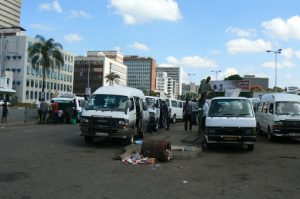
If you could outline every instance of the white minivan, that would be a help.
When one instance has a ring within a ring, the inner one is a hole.
[[[211,100],[209,107],[208,114],[205,121],[205,141],[208,147],[212,144],[224,143],[231,144],[245,144],[250,151],[254,150],[254,146],[256,139],[256,122],[254,113],[251,102],[248,98],[240,97],[216,97]]]
[[[115,137],[126,138],[132,144],[137,133],[141,138],[143,136],[148,124],[149,120],[148,108],[147,108],[144,95],[142,91],[138,89],[117,85],[119,86],[106,86],[98,88],[90,97],[82,112],[80,128],[81,132],[81,136],[84,136],[85,142],[91,144],[96,137]]]
[[[259,103],[255,113],[257,122],[257,132],[263,134],[267,134],[270,141],[274,140],[275,137],[300,137],[300,96],[295,94],[281,93],[274,93],[268,94],[263,95]]]
[[[183,120],[183,101],[181,100],[170,98],[166,98],[168,99],[165,99],[168,105],[170,114],[170,119],[172,123],[176,123],[177,120]]]

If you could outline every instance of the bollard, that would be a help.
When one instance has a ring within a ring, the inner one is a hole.
[[[203,132],[202,125],[203,127],[203,120],[204,110],[200,108],[198,111],[198,133],[200,136]]]
[[[24,123],[26,123],[27,113],[27,106],[25,106],[24,115]]]

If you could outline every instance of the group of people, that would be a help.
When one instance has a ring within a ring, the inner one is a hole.
[[[202,80],[199,88],[198,93],[200,96],[199,103],[197,103],[195,98],[192,102],[189,98],[186,98],[186,102],[184,104],[183,109],[183,113],[184,127],[186,132],[187,130],[191,131],[193,123],[198,125],[198,108],[202,109],[203,111],[202,126],[203,129],[205,122],[205,118],[208,113],[208,104],[206,100],[207,96],[207,93],[213,91],[213,89],[210,83],[211,78],[209,75],[207,78]],[[188,128],[188,123],[189,125],[189,130]]]
[[[51,122],[54,124],[66,122],[64,123],[71,123],[71,119],[77,115],[77,111],[76,110],[72,104],[68,105],[65,109],[66,110],[59,110],[59,105],[57,102],[53,101],[51,101],[50,105],[48,102],[43,99],[42,100],[41,102],[37,102],[37,106],[39,118],[39,122],[42,123],[46,123]]]
[[[6,121],[8,114],[8,104],[6,100],[5,100],[2,105],[2,116],[1,121],[2,119],[2,123],[6,122]]]

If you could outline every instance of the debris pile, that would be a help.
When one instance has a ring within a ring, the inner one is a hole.
[[[131,164],[135,165],[140,164],[155,164],[155,158],[144,157],[144,156],[138,153],[134,152],[133,153],[122,160],[125,164]]]

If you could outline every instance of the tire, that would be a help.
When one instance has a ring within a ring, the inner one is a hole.
[[[268,132],[267,136],[269,141],[272,142],[275,140],[275,137],[271,132],[270,128],[268,128]]]
[[[262,132],[259,124],[258,122],[256,129],[258,135],[262,135]]]
[[[92,136],[84,136],[85,142],[87,144],[92,144],[94,139]]]
[[[247,147],[248,152],[249,151],[253,151],[254,149],[254,144],[248,144]]]
[[[172,123],[174,123],[175,125],[176,121],[176,115],[173,115],[172,119]]]
[[[133,129],[130,135],[127,139],[128,139],[128,143],[131,144],[133,144],[135,140],[134,134],[134,130]]]

